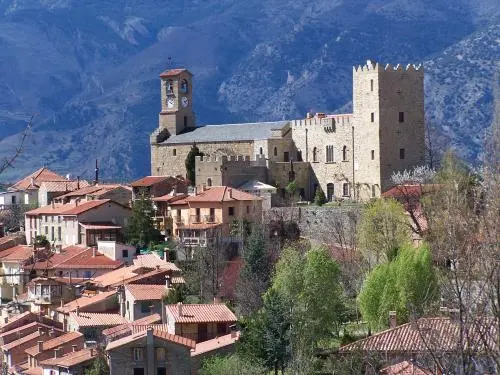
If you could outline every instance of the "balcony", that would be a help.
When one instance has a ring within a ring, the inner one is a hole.
[[[190,218],[190,222],[193,224],[198,224],[202,223],[202,219],[201,215],[191,215]]]
[[[174,221],[177,226],[183,225],[184,223],[184,221],[182,217],[178,216],[177,216],[173,218]]]
[[[216,219],[214,215],[205,215],[204,218],[205,223],[216,223]]]

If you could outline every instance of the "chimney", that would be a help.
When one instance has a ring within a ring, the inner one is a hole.
[[[198,190],[196,185],[193,190],[193,195],[196,196],[198,195]]]
[[[396,313],[396,311],[389,311],[389,328],[394,329],[392,328],[396,328],[397,324]]]
[[[8,317],[4,317],[4,322],[5,324],[8,323]]]
[[[72,346],[72,352],[76,352],[77,350],[77,346],[78,345],[74,344]]]
[[[77,187],[76,185],[77,190],[80,189],[80,176],[77,176]]]
[[[76,307],[76,313],[78,317],[80,315],[79,306]]]
[[[79,203],[79,199],[76,199],[75,202],[75,206],[78,207]]]
[[[169,289],[171,286],[171,280],[169,275],[166,275],[165,278],[165,284],[167,289]]]
[[[42,327],[38,327],[38,332],[40,336],[43,335],[44,331],[43,333],[43,328]]]
[[[178,310],[178,314],[181,318],[183,316],[182,309],[182,302],[178,302],[177,306]]]
[[[55,203],[53,199],[51,202],[51,206],[53,210],[55,207]]]
[[[156,265],[156,271],[160,271],[160,265]]]
[[[214,304],[220,304],[221,302],[221,298],[216,296],[214,296],[213,301]]]
[[[236,338],[237,336],[237,334],[236,325],[232,325],[228,328],[230,328],[231,338]]]
[[[228,190],[229,198],[232,199],[232,190],[230,187]]]
[[[38,353],[41,353],[43,350],[43,341],[37,341],[38,347]]]
[[[60,307],[62,308],[64,305],[64,301],[62,298],[60,302]]]
[[[96,247],[93,247],[92,250],[92,257],[96,258],[94,257],[96,257],[96,253],[97,251]]]
[[[306,119],[310,119],[313,118],[313,114],[309,112],[307,112],[306,115]]]
[[[30,182],[31,186],[35,186],[35,178],[33,177],[31,177]]]
[[[202,185],[202,192],[205,192],[206,190],[206,185],[204,182]]]

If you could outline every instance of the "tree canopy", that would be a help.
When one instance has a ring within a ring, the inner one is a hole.
[[[146,247],[152,242],[156,242],[161,240],[161,235],[159,231],[154,228],[152,217],[153,209],[153,204],[151,200],[148,196],[141,194],[134,201],[132,205],[132,213],[125,231],[127,242],[138,247]]]
[[[202,156],[204,155],[195,144],[193,144],[190,151],[187,156],[185,161],[185,165],[187,174],[187,178],[190,182],[192,186],[196,186],[196,173],[195,166],[196,156]]]

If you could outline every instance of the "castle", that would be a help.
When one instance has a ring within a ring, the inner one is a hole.
[[[196,158],[196,185],[228,185],[236,187],[250,180],[259,180],[283,189],[290,181],[294,180],[303,198],[311,200],[319,186],[324,192],[328,199],[367,199],[378,196],[391,187],[391,176],[393,172],[411,168],[424,162],[425,144],[424,105],[424,67],[412,65],[383,66],[369,59],[365,65],[353,67],[353,113],[329,115],[321,113],[309,114],[303,119],[272,122],[196,126],[192,103],[192,75],[187,69],[173,69],[161,73],[161,111],[159,115],[159,126],[150,137],[152,175],[186,175],[185,160],[194,143],[205,156]]]

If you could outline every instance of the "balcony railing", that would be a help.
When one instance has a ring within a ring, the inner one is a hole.
[[[204,218],[205,223],[216,223],[216,219],[214,215],[205,215]]]
[[[202,219],[201,215],[191,215],[190,217],[192,225],[193,224],[197,224],[202,223]]]

